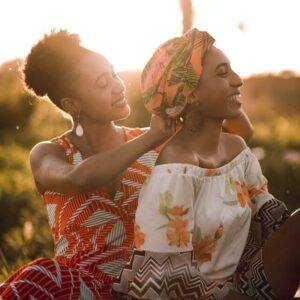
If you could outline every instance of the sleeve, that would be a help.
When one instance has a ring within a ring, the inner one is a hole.
[[[237,268],[237,274],[243,274],[245,270],[249,270],[251,264],[253,264],[253,259],[258,251],[262,248],[265,242],[271,234],[279,229],[289,217],[289,212],[287,208],[284,203],[274,198],[265,203],[255,215],[251,222],[250,228],[246,244],[242,255]],[[237,285],[243,284],[243,281],[236,281]]]
[[[138,207],[136,213],[134,238],[135,248],[143,250],[158,252],[175,252],[188,251],[192,250],[192,233],[194,221],[193,206],[195,197],[194,184],[194,177],[190,175],[163,172],[152,174],[142,188],[139,196]]]
[[[272,195],[268,192],[267,179],[263,176],[261,168],[259,163],[257,159],[254,154],[251,154],[246,170],[246,179],[248,190],[252,205],[252,214],[251,231],[256,237],[258,244],[263,244],[270,234],[278,230],[288,217],[289,213],[287,207],[283,202],[278,200]]]
[[[290,214],[286,206],[282,201],[278,200],[275,198],[273,198],[262,206],[255,216],[254,215],[253,223],[260,223],[261,225],[261,229],[262,239],[263,243],[268,237],[271,233],[277,231],[285,221],[286,221]]]
[[[245,176],[246,184],[249,196],[251,201],[252,215],[253,217],[265,203],[274,198],[273,195],[268,192],[268,181],[262,173],[261,167],[258,160],[253,153],[250,153],[246,164]]]

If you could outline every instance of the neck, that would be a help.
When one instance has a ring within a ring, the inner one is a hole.
[[[76,130],[77,123],[74,123],[72,130],[72,134],[76,136],[76,139],[80,140],[80,143],[87,146],[88,152],[92,152],[89,154],[93,154],[106,151],[114,148],[122,141],[123,137],[120,140],[120,132],[114,122],[100,123],[86,121],[82,120],[80,123],[82,127],[84,132],[82,137],[77,137],[75,132]]]
[[[188,124],[184,124],[181,133],[182,138],[193,148],[196,150],[199,149],[203,153],[209,155],[218,153],[220,146],[220,139],[222,130],[222,126],[223,120],[219,119],[205,118],[207,119],[202,119],[197,128],[191,128]]]

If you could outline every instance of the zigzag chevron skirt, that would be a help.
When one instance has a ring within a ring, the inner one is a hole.
[[[202,299],[222,299],[228,292],[231,282],[229,281],[220,282],[204,280],[200,275],[193,257],[192,252],[188,252],[172,254],[139,251],[135,251],[130,263],[123,271],[121,277],[121,281],[113,286],[114,290],[126,293],[131,296],[138,299]]]

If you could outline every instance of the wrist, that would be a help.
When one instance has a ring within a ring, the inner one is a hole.
[[[146,140],[146,144],[152,149],[158,146],[164,142],[164,139],[156,132],[151,131],[151,129],[144,134],[144,136]]]

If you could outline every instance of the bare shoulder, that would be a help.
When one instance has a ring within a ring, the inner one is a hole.
[[[156,162],[156,165],[162,164],[173,163],[181,163],[196,164],[197,166],[197,160],[193,152],[189,151],[189,149],[183,145],[179,143],[169,143],[162,149],[160,153]]]
[[[45,157],[49,156],[54,157],[61,158],[65,159],[65,153],[62,147],[59,145],[50,141],[44,141],[35,145],[31,150],[29,156],[30,162],[32,169],[33,169],[40,164]]]
[[[222,137],[223,143],[227,152],[229,153],[233,156],[235,156],[247,148],[247,145],[244,139],[240,136],[234,134],[228,133],[222,133]]]

